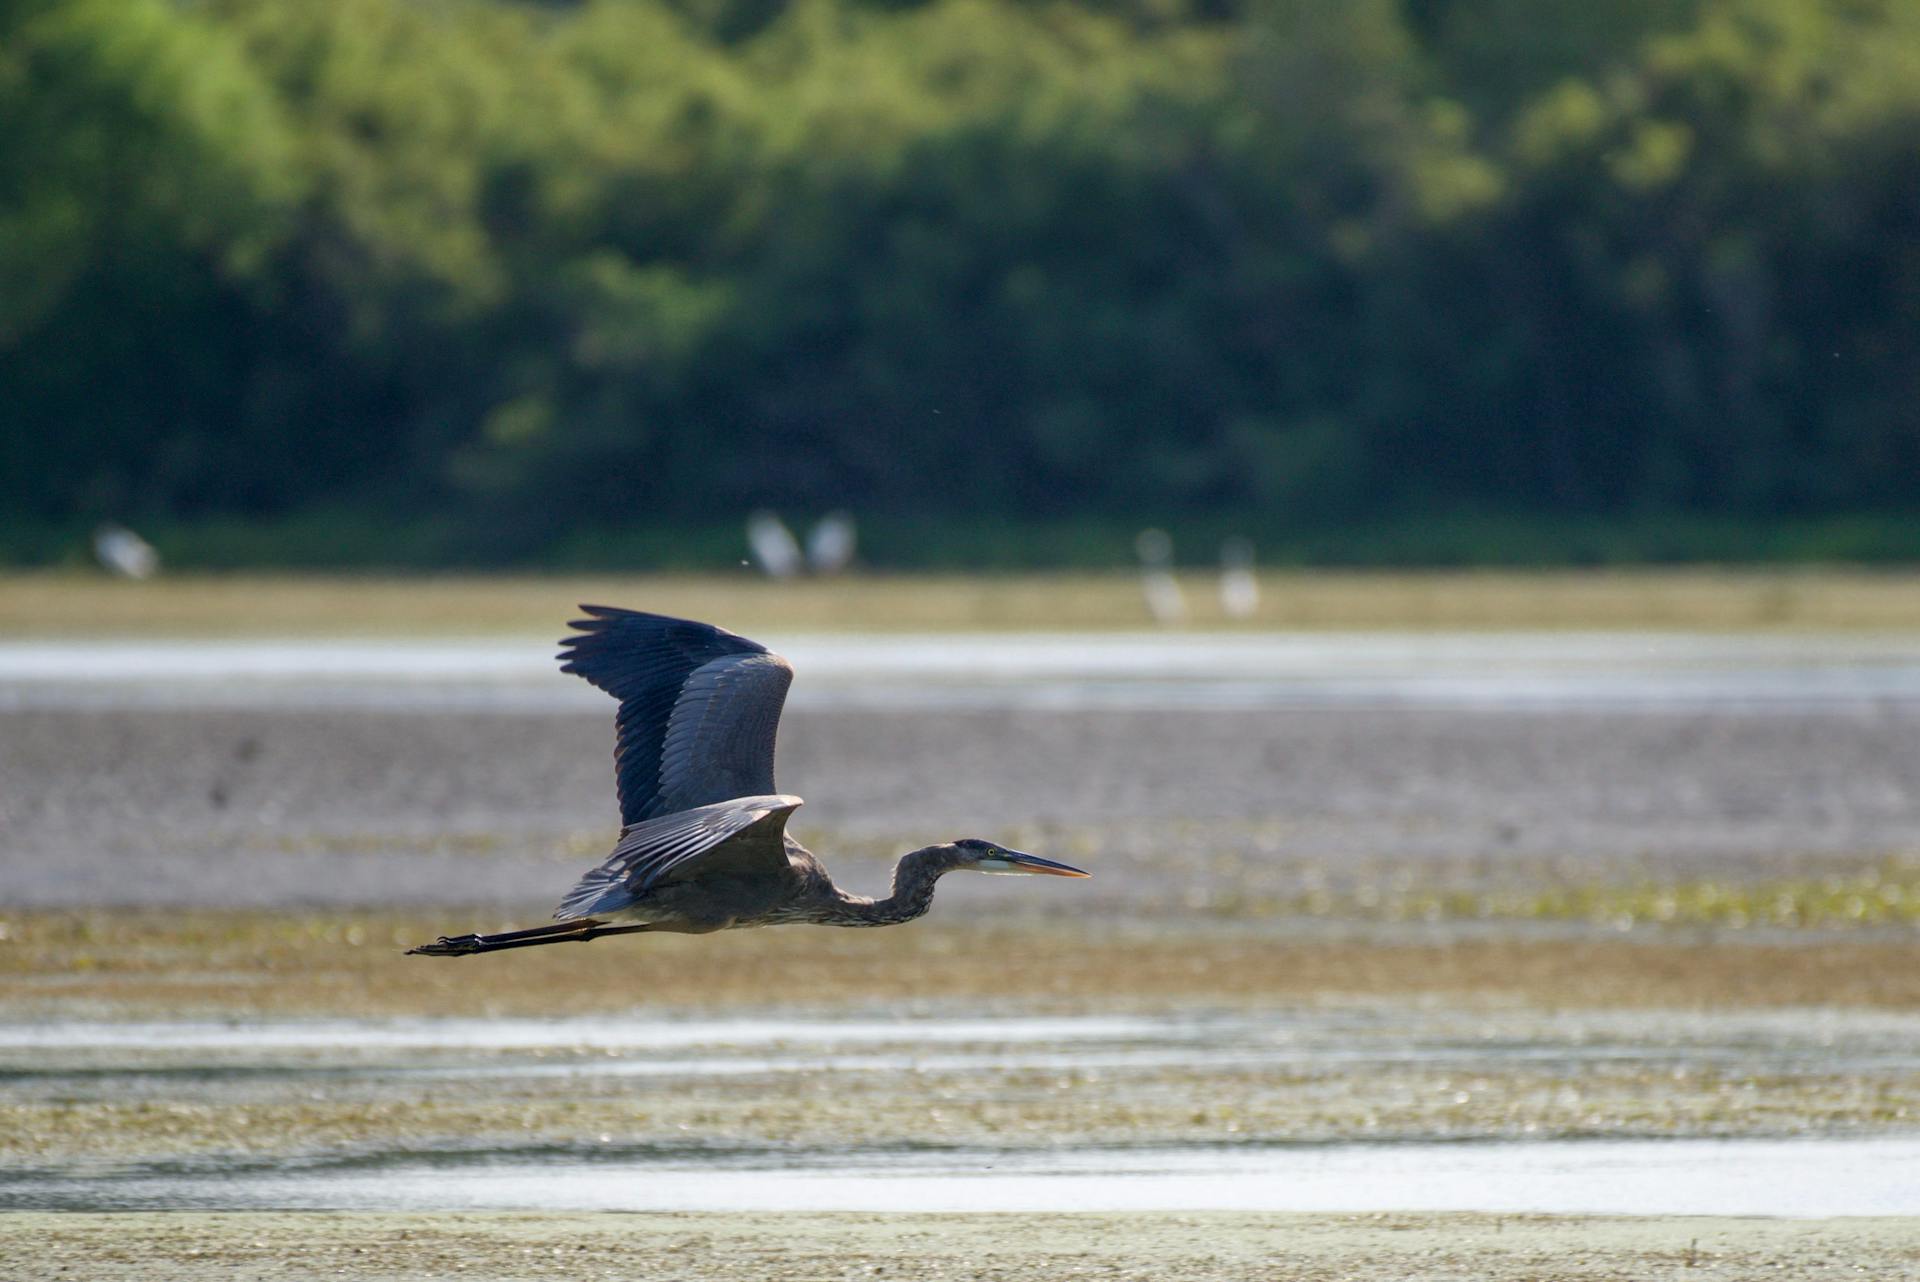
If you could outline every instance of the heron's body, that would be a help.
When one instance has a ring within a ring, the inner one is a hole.
[[[778,720],[792,676],[791,665],[759,644],[710,625],[607,607],[585,606],[588,615],[563,642],[563,670],[578,674],[621,700],[616,720],[616,780],[624,826],[611,854],[564,897],[552,925],[498,934],[448,937],[410,951],[428,955],[460,955],[646,931],[692,933],[781,924],[872,926],[898,924],[926,913],[939,876],[961,869],[1085,876],[1080,870],[975,839],[926,847],[898,861],[891,895],[877,900],[842,892],[816,857],[785,832],[787,819],[803,802],[773,789],[773,759]]]

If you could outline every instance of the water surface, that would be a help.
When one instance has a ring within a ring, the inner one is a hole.
[[[772,1099],[776,1080],[834,1093],[859,1082],[867,1102],[896,1096],[899,1116],[873,1134],[756,1143],[695,1132],[635,1139],[608,1132],[520,1142],[378,1130],[316,1150],[207,1152],[174,1158],[81,1159],[0,1172],[0,1207],[45,1209],[722,1210],[995,1211],[1036,1210],[1441,1211],[1818,1216],[1920,1214],[1920,1139],[1910,1127],[1861,1136],[1510,1139],[1407,1134],[1365,1142],[1242,1135],[1189,1143],[1093,1141],[1056,1128],[995,1142],[955,1141],[924,1117],[929,1103],[1010,1086],[1014,1091],[1185,1092],[1197,1107],[1217,1107],[1263,1075],[1356,1082],[1361,1096],[1432,1087],[1496,1093],[1545,1078],[1576,1092],[1597,1073],[1642,1073],[1650,1084],[1692,1074],[1789,1093],[1796,1081],[1904,1081],[1920,1069],[1920,1019],[1901,1014],[1804,1010],[1726,1013],[1461,1011],[1366,1004],[1246,1014],[1072,1017],[609,1019],[199,1022],[28,1022],[0,1025],[0,1103],[109,1101],[165,1109],[282,1108],[312,1097],[389,1110],[451,1091],[499,1101],[507,1117],[538,1099],[719,1089]]]
[[[1521,634],[1401,633],[1260,634],[1154,634],[768,637],[801,672],[792,697],[801,705],[902,707],[985,706],[1166,709],[1386,706],[1502,709],[1552,707],[1743,708],[1757,711],[1920,704],[1920,637],[1534,633]],[[531,639],[458,642],[293,640],[0,642],[0,707],[437,707],[462,710],[603,709],[603,697],[557,672],[550,644]]]
[[[1291,1212],[1450,1211],[1513,1213],[1828,1217],[1920,1215],[1920,1139],[1824,1139],[1797,1140],[1677,1140],[1277,1145],[1101,1151],[728,1151],[709,1148],[359,1155],[345,1159],[305,1162],[156,1165],[91,1176],[32,1169],[0,1178],[0,1208],[49,1210],[712,1211],[1212,1211]]]

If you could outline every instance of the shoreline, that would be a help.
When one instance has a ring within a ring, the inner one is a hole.
[[[0,572],[0,638],[133,635],[144,636],[556,635],[582,601],[607,601],[716,622],[742,632],[1091,631],[1154,627],[1133,570],[987,575],[911,573],[775,582],[750,574],[178,574],[141,582],[111,580],[92,573]],[[1197,627],[1261,630],[1665,630],[1721,632],[1920,631],[1920,599],[1914,570],[1784,566],[1779,568],[1367,571],[1269,569],[1259,573],[1259,604],[1250,618],[1229,620],[1216,605],[1218,573],[1197,568],[1178,572]]]

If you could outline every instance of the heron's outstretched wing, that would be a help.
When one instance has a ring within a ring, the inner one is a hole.
[[[575,884],[555,912],[556,919],[570,919],[618,912],[658,883],[714,875],[775,878],[784,874],[788,867],[784,836],[785,819],[803,802],[797,796],[765,795],[737,798],[629,825],[606,860]]]
[[[793,672],[788,662],[754,641],[704,623],[602,606],[583,605],[587,618],[572,622],[576,632],[562,640],[562,671],[577,674],[621,700],[617,716],[616,777],[623,825],[631,825],[654,817],[733,798],[774,794],[773,760],[777,725]]]

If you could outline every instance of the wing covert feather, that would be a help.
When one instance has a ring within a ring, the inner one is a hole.
[[[661,882],[718,874],[740,877],[779,877],[788,870],[784,836],[785,819],[803,803],[800,798],[780,794],[736,798],[628,826],[602,864],[585,874],[563,899],[554,917],[565,919],[617,912]]]

